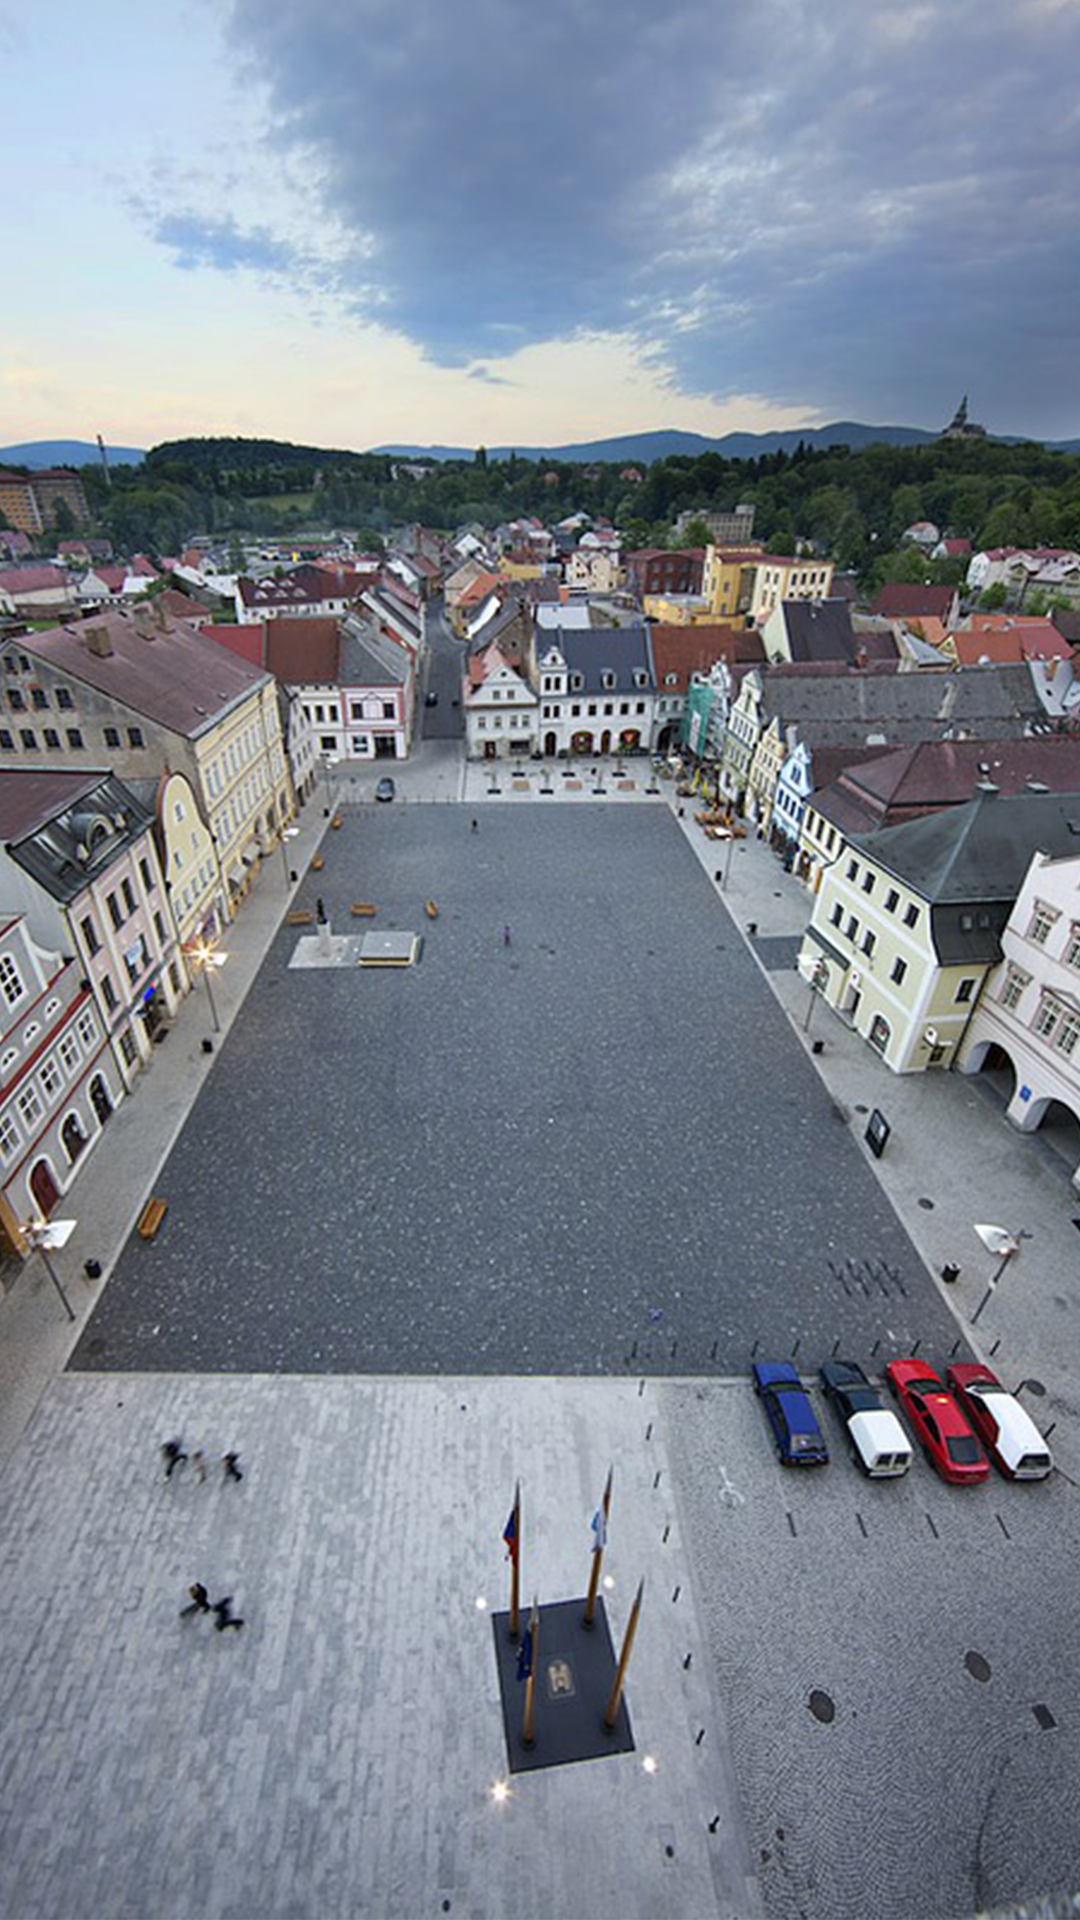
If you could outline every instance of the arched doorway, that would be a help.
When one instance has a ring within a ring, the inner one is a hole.
[[[600,746],[599,750],[601,754],[606,755],[610,753],[611,747],[611,733],[609,729],[604,729],[601,735]]]
[[[554,731],[548,731],[545,736],[544,749],[544,754],[549,757],[555,757],[557,752],[557,737]]]
[[[92,1106],[99,1123],[103,1126],[112,1113],[113,1108],[107,1085],[103,1075],[98,1073],[92,1080],[89,1087],[89,1095]]]
[[[61,1140],[70,1163],[74,1165],[87,1144],[80,1120],[76,1114],[70,1112],[61,1126]]]
[[[593,737],[591,732],[582,730],[574,733],[571,739],[571,750],[574,754],[587,756],[593,752]]]
[[[972,1047],[964,1068],[965,1074],[977,1075],[988,1095],[1004,1109],[1009,1107],[1015,1095],[1018,1079],[1012,1060],[1004,1048],[991,1040]]]
[[[639,748],[641,738],[639,729],[623,729],[620,735],[620,745],[626,750],[635,750]]]
[[[43,1159],[35,1163],[29,1177],[30,1190],[41,1217],[45,1220],[49,1218],[59,1198],[59,1193],[48,1162]]]
[[[1053,1097],[1047,1097],[1035,1103],[1031,1124],[1031,1131],[1037,1130],[1040,1142],[1076,1179],[1075,1171],[1080,1165],[1080,1117],[1067,1105]]]

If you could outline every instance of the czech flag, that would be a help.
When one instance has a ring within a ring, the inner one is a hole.
[[[517,1525],[516,1507],[511,1511],[507,1522],[502,1534],[502,1538],[507,1548],[508,1556],[511,1561],[516,1563],[518,1550]]]

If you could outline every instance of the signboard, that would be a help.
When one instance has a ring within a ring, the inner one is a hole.
[[[870,1114],[865,1135],[866,1143],[876,1158],[881,1157],[892,1129],[881,1112],[875,1108]]]

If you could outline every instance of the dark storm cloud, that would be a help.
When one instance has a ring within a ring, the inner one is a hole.
[[[696,0],[665,13],[650,0],[587,8],[578,0],[442,0],[236,0],[232,35],[267,87],[278,144],[303,154],[320,184],[312,224],[326,210],[357,243],[357,276],[382,287],[385,319],[407,331],[436,359],[455,363],[585,329],[624,329],[663,348],[680,386],[715,393],[756,391],[782,401],[934,421],[970,385],[982,411],[1050,430],[1059,410],[1080,425],[1072,320],[1080,287],[1080,127],[1073,80],[1080,66],[1080,13],[1075,0],[958,0],[911,6],[828,0],[817,11],[794,0],[760,0],[752,7]]]

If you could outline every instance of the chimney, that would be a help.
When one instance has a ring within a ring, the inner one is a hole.
[[[1058,656],[1053,656],[1045,662],[1045,675],[1048,683],[1052,683],[1056,675],[1059,662]]]
[[[159,629],[163,632],[167,629],[167,617],[161,596],[156,596],[152,603],[154,618]]]
[[[138,603],[135,608],[134,618],[137,631],[144,640],[151,641],[155,638],[156,625],[152,606],[146,603]]]
[[[860,646],[856,650],[854,656],[853,664],[855,668],[861,670],[866,668],[868,656],[865,647]]]
[[[95,625],[86,628],[86,638],[87,650],[96,657],[104,659],[110,657],[113,653],[113,648],[107,625]]]

